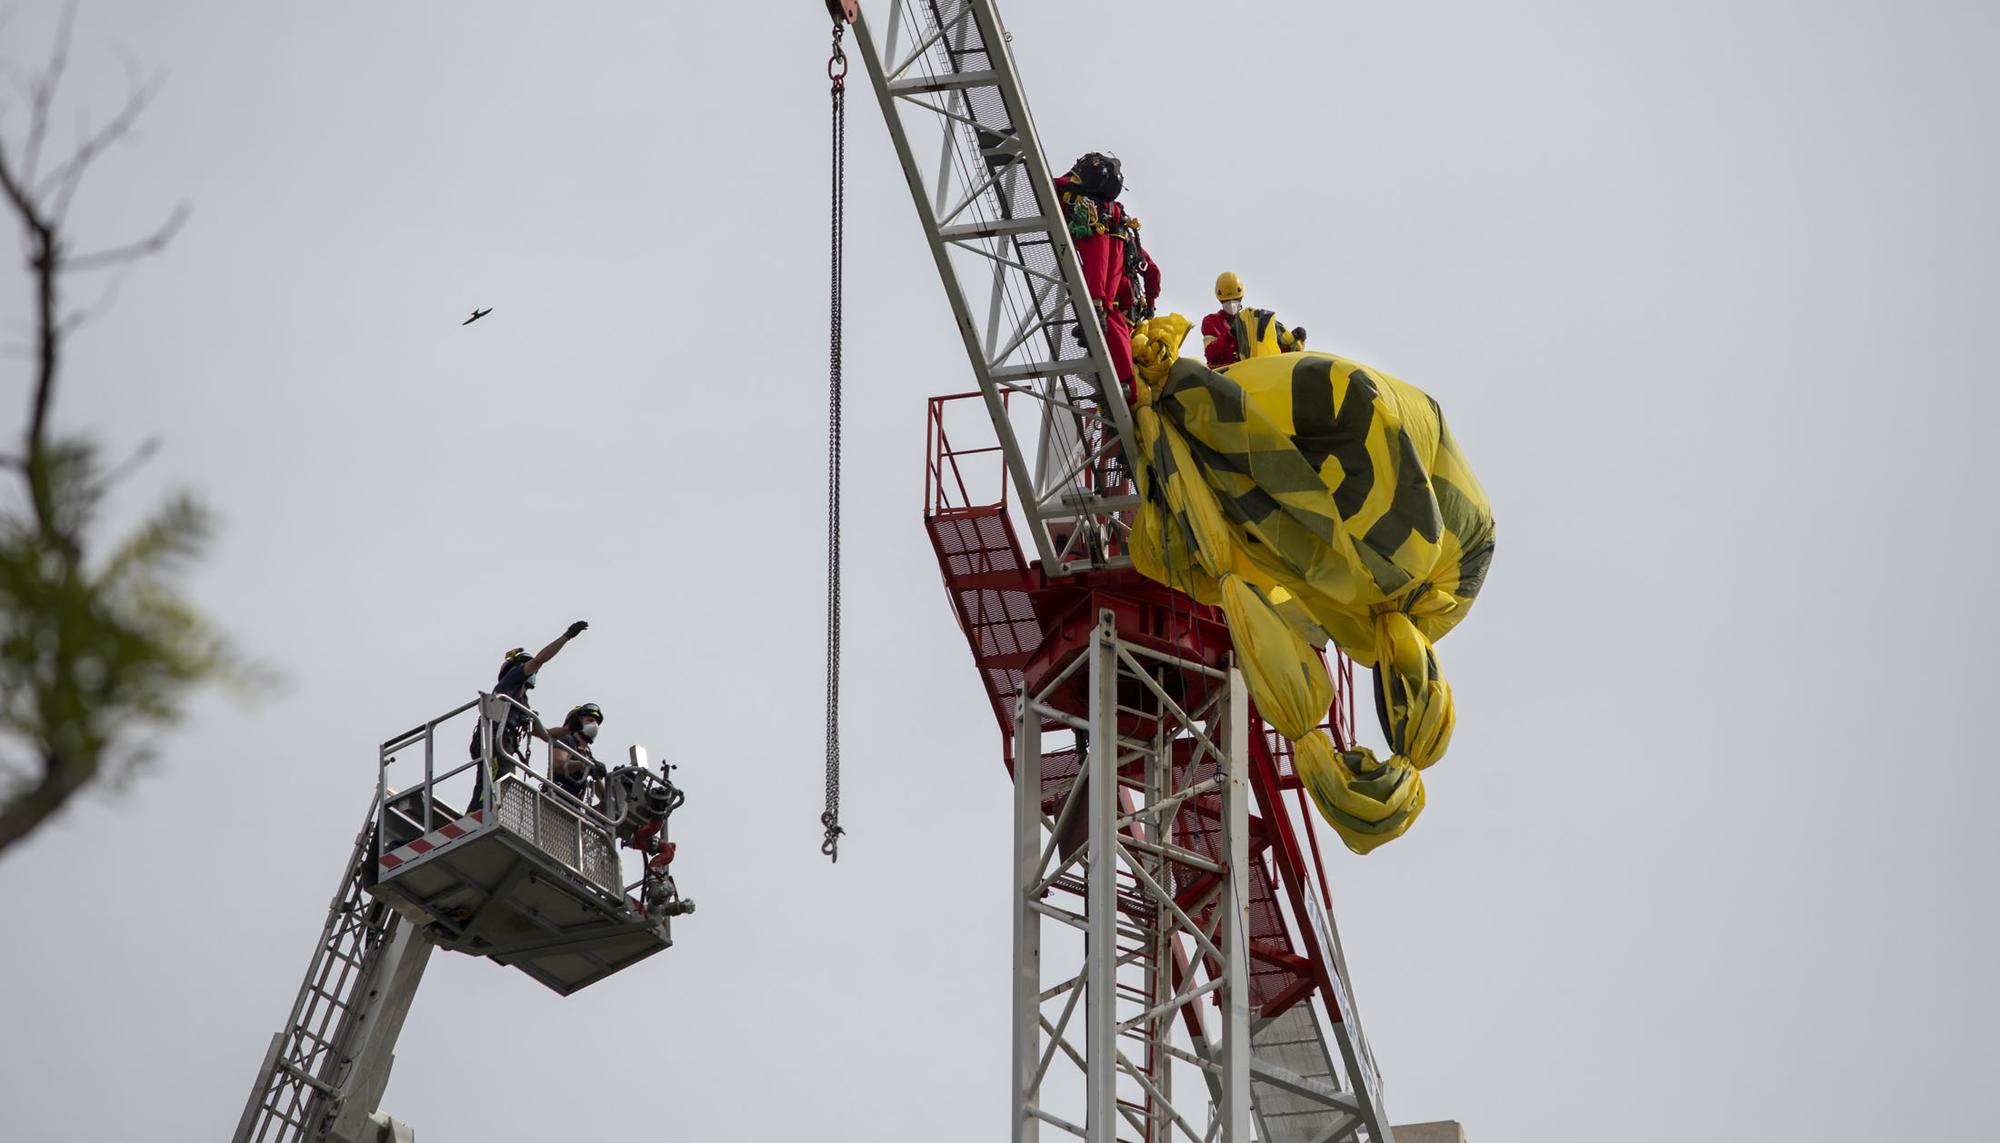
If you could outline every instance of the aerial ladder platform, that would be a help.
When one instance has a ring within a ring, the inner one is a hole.
[[[947,590],[996,719],[1015,796],[1010,1141],[1039,1141],[1045,1128],[1094,1142],[1393,1143],[1380,1080],[1349,982],[1313,816],[1283,738],[1263,725],[1249,701],[1219,612],[1138,575],[1124,549],[1133,510],[1131,414],[1109,354],[1000,17],[993,0],[865,0],[852,27],[978,388],[930,402],[924,516]],[[1353,742],[1352,665],[1339,657],[1326,727],[1341,747]]]
[[[433,951],[441,947],[510,965],[560,994],[571,994],[672,946],[671,918],[693,911],[694,901],[680,896],[669,869],[674,853],[666,824],[683,799],[665,764],[649,769],[643,748],[633,746],[629,762],[603,775],[600,795],[582,800],[505,751],[503,728],[511,718],[532,737],[547,738],[536,713],[506,696],[484,694],[381,745],[375,791],[332,899],[323,928],[284,1029],[272,1037],[235,1133],[233,1143],[410,1143],[415,1133],[379,1110],[400,1032]]]

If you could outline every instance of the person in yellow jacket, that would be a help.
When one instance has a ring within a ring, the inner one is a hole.
[[[1204,317],[1201,327],[1207,363],[1210,368],[1220,369],[1244,358],[1298,351],[1305,348],[1306,333],[1303,328],[1291,329],[1276,320],[1274,313],[1268,310],[1245,308],[1242,301],[1244,292],[1240,277],[1235,272],[1223,272],[1216,281],[1215,293],[1222,310]]]

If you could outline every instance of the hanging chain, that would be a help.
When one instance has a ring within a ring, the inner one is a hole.
[[[842,48],[844,23],[836,18],[832,33],[832,50],[827,70],[831,85],[832,174],[831,179],[831,267],[828,414],[828,510],[826,676],[826,756],[823,854],[837,862],[839,839],[844,832],[838,821],[840,789],[839,707],[841,599],[840,595],[842,404],[842,276],[844,215],[844,82],[848,63]]]

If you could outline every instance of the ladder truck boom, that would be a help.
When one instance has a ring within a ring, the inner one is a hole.
[[[436,942],[384,903],[369,896],[364,881],[373,853],[378,803],[372,801],[329,908],[327,918],[285,1030],[274,1035],[233,1140],[240,1142],[314,1139],[309,1127],[333,1143],[375,1143],[390,1125],[374,1115],[393,1060],[393,1047]]]
[[[462,952],[507,964],[566,996],[672,945],[670,919],[694,911],[694,901],[681,897],[668,868],[675,854],[666,823],[684,799],[665,765],[649,769],[643,748],[633,746],[629,763],[605,774],[602,796],[587,803],[507,753],[505,726],[520,726],[547,737],[537,714],[506,696],[485,694],[382,744],[375,793],[355,840],[285,1028],[272,1038],[233,1137],[234,1143],[409,1143],[412,1129],[379,1112],[399,1036],[434,949]],[[441,768],[436,743],[462,741],[453,732],[473,726],[478,757]]]

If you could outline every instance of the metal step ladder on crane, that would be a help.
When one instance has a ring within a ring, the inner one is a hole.
[[[1352,998],[1311,811],[1282,738],[1264,727],[1249,702],[1219,613],[1138,575],[1122,550],[1134,501],[1125,460],[1135,440],[1124,392],[1117,379],[993,0],[874,0],[847,14],[979,387],[930,403],[924,515],[946,586],[999,724],[1015,790],[1012,1141],[1038,1140],[1045,1125],[1095,1143],[1162,1143],[1178,1135],[1199,1143],[1393,1143],[1379,1076]],[[1352,742],[1352,670],[1343,658],[1327,727],[1341,746]],[[977,405],[979,443],[948,430],[954,411]]]
[[[508,720],[545,739],[538,715],[508,697],[484,694],[381,745],[375,792],[328,910],[327,918],[285,1029],[274,1035],[235,1133],[233,1143],[409,1143],[414,1132],[378,1111],[398,1036],[434,948],[463,952],[512,966],[565,996],[672,946],[671,918],[694,911],[694,901],[680,896],[669,869],[675,851],[666,826],[683,799],[664,763],[654,770],[636,745],[628,764],[604,774],[602,795],[587,803],[506,754]],[[454,731],[474,726],[480,755],[438,771],[437,741],[464,742]]]

